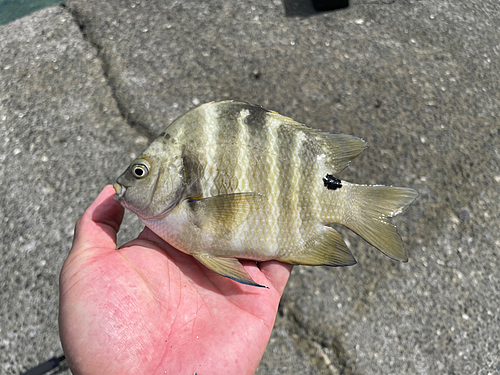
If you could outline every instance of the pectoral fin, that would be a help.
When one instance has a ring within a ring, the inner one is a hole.
[[[250,192],[246,193],[239,193],[222,195],[199,199],[190,199],[188,203],[194,215],[194,224],[200,228],[215,233],[226,230],[231,230],[239,225],[246,220],[250,211],[258,208],[264,201],[263,196],[257,193]]]
[[[243,284],[260,287],[265,287],[265,286],[258,284],[252,279],[248,273],[241,264],[236,258],[228,258],[216,257],[205,254],[192,254],[198,261],[211,270],[223,276]]]
[[[287,259],[280,259],[286,262],[294,264],[307,265],[344,266],[348,266],[356,264],[356,261],[344,242],[339,233],[334,229],[330,227],[324,227],[319,236],[314,238],[307,243],[302,252],[294,254]]]

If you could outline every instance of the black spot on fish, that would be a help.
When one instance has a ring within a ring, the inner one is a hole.
[[[267,110],[259,106],[247,105],[242,109],[249,109],[249,115],[246,119],[246,123],[249,127],[249,131],[252,133],[256,131],[261,131],[265,128],[270,111]]]
[[[341,180],[336,178],[333,176],[329,174],[327,174],[323,179],[324,185],[327,189],[332,190],[340,189],[342,186]]]

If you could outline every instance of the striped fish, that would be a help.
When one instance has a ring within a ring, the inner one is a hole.
[[[325,133],[307,127],[275,112],[242,102],[223,101],[204,104],[192,110],[175,121],[131,164],[115,183],[116,199],[126,208],[138,215],[147,227],[177,249],[191,255],[211,270],[242,283],[257,286],[237,258],[264,261],[273,259],[292,264],[339,266],[353,265],[357,262],[332,224],[341,224],[352,230],[392,259],[408,261],[395,226],[387,219],[403,211],[417,196],[416,191],[406,188],[352,184],[334,177],[365,149],[366,143],[361,139],[350,135]]]

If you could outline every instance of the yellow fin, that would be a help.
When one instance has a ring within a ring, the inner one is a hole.
[[[304,249],[304,251],[298,254],[294,254],[286,259],[279,259],[289,263],[305,265],[322,265],[335,267],[338,266],[350,266],[356,264],[356,261],[344,242],[340,234],[334,229],[330,227],[324,227],[320,235],[308,242]]]
[[[246,193],[239,193],[222,195],[199,199],[190,199],[188,203],[194,215],[194,224],[200,228],[216,233],[225,230],[230,230],[241,224],[247,217],[251,209],[256,209],[258,205],[264,202],[262,195],[257,193],[250,192]]]
[[[353,215],[343,224],[392,259],[406,262],[408,259],[402,244],[401,238],[397,232],[395,225],[390,222],[386,217],[392,217],[402,212],[419,195],[415,190],[408,188],[381,186],[353,185],[355,197],[356,207],[351,208]]]
[[[265,287],[265,286],[258,284],[252,279],[248,273],[241,264],[238,259],[234,258],[227,258],[217,257],[211,256],[207,254],[192,254],[198,261],[211,270],[222,276],[227,277],[233,280],[243,284],[260,287]]]
[[[367,143],[362,139],[351,135],[341,134],[333,134],[310,128],[291,119],[281,115],[274,113],[271,115],[298,131],[302,131],[308,138],[314,140],[314,143],[320,148],[316,150],[313,145],[313,149],[317,156],[325,155],[325,164],[329,167],[330,173],[335,174],[346,168],[351,160],[357,156],[367,147]]]

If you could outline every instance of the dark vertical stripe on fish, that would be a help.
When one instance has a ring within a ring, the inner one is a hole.
[[[271,112],[264,109],[260,107],[249,105],[244,105],[240,108],[249,110],[248,122],[249,130],[252,138],[257,137],[262,137],[262,133],[265,133],[265,129],[267,126],[267,121]]]
[[[268,184],[268,169],[266,165],[265,151],[267,148],[267,139],[268,135],[265,124],[265,118],[260,115],[256,117],[250,109],[250,114],[245,120],[249,135],[249,163],[247,176],[249,181],[249,186],[253,191],[267,196]],[[261,127],[261,131],[256,131],[254,130]]]
[[[301,208],[301,234],[304,241],[307,242],[310,235],[314,233],[312,226],[313,223],[315,223],[314,218],[315,213],[313,212],[316,198],[318,197],[314,196],[314,185],[316,156],[312,150],[314,141],[310,138],[309,134],[304,133],[304,137],[299,154],[299,158],[301,159],[300,178],[300,189],[302,193],[299,196],[299,204]]]
[[[278,238],[278,244],[280,248],[284,248],[288,239],[290,230],[293,225],[294,217],[291,199],[292,199],[291,192],[293,168],[293,156],[292,154],[297,132],[293,133],[288,126],[282,123],[277,130],[279,152],[278,156],[279,176],[277,180],[278,194],[278,202],[281,211],[278,220],[279,231]]]

